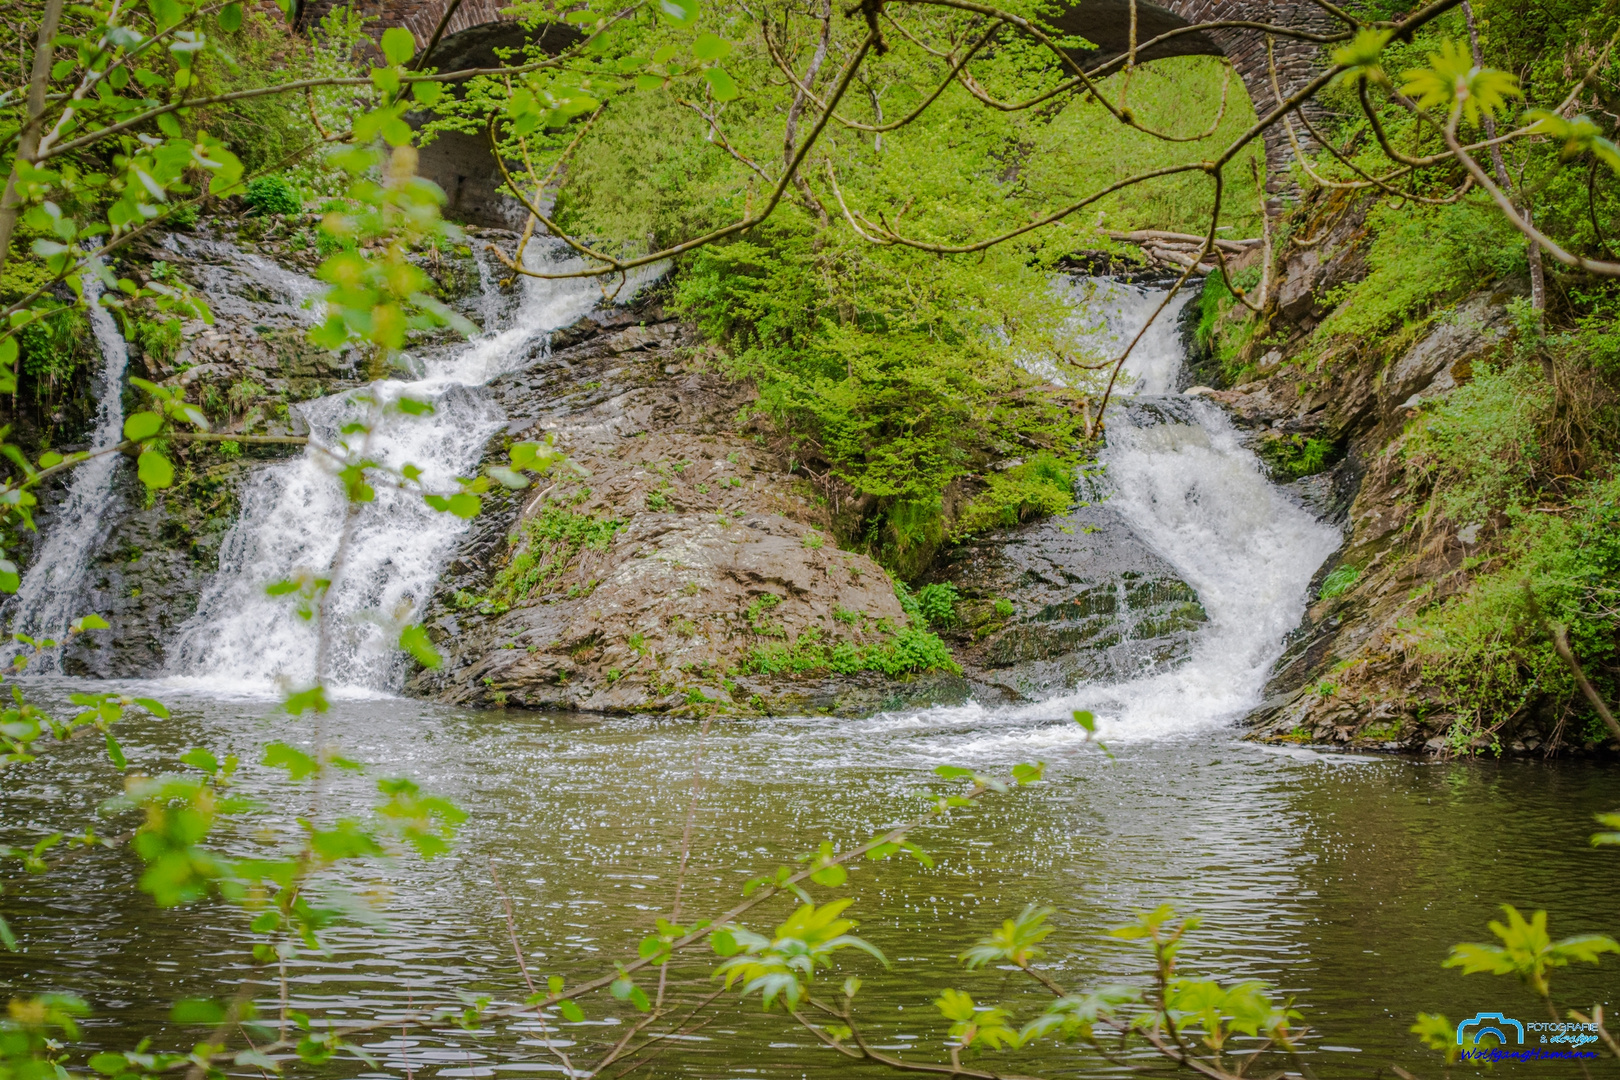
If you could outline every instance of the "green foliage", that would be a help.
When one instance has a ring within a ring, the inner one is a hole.
[[[774,937],[768,938],[738,926],[728,927],[730,937],[742,951],[721,964],[715,973],[724,978],[725,989],[740,983],[742,995],[760,994],[766,1010],[780,997],[786,1009],[796,1009],[818,970],[832,966],[834,955],[851,947],[888,964],[879,949],[849,933],[857,924],[841,915],[853,901],[841,898],[819,906],[806,902],[776,929]]]
[[[496,575],[489,594],[492,599],[509,604],[521,603],[557,581],[583,550],[605,551],[623,525],[623,521],[580,514],[550,503],[539,514],[525,521],[512,540],[512,554],[507,564]]]
[[[1040,278],[1004,260],[982,270],[860,248],[842,240],[833,248],[808,225],[773,219],[754,239],[706,249],[696,255],[677,283],[675,302],[707,335],[728,345],[731,372],[759,384],[761,410],[808,437],[841,481],[882,501],[885,521],[868,532],[868,545],[898,566],[918,549],[930,555],[941,537],[940,495],[949,484],[972,471],[969,456],[1019,435],[1071,441],[1074,419],[1043,400],[1017,408],[1008,396],[1032,383],[1008,352],[986,336],[989,326],[1010,317],[1016,289],[1021,333],[1016,343],[1054,332],[1064,315],[1057,301],[1030,303],[1046,291]]]
[[[743,665],[744,670],[758,674],[799,674],[831,671],[841,674],[852,674],[859,671],[875,671],[893,677],[938,671],[959,674],[961,669],[944,643],[935,633],[915,627],[904,628],[887,640],[863,644],[847,641],[830,642],[823,640],[818,630],[812,627],[790,642],[757,646],[750,651]]]
[[[1547,479],[1542,434],[1554,408],[1553,390],[1534,366],[1521,364],[1476,365],[1473,379],[1418,419],[1402,449],[1407,474],[1445,518],[1461,525],[1485,520],[1489,515],[1517,509],[1533,498],[1538,479]]]
[[[90,355],[85,346],[89,338],[88,321],[82,313],[68,309],[31,323],[19,331],[17,338],[20,349],[20,367],[23,385],[31,385],[33,399],[39,401],[52,397],[60,390],[71,384],[75,374]]]
[[[1028,520],[1065,513],[1073,506],[1074,467],[1069,461],[1052,453],[1042,452],[1014,467],[990,473],[985,478],[985,490],[975,497],[956,519],[952,530],[956,536],[965,536],[993,526],[1012,526]]]
[[[1241,381],[1242,366],[1239,360],[1240,353],[1252,338],[1259,324],[1257,319],[1238,301],[1224,273],[1213,273],[1206,277],[1199,296],[1198,321],[1194,329],[1194,339],[1198,348],[1212,355],[1221,379],[1229,385]],[[1258,266],[1234,274],[1232,283],[1248,292],[1260,283],[1261,274]]]
[[[1290,435],[1269,435],[1261,441],[1257,449],[1259,455],[1274,476],[1286,482],[1317,474],[1328,468],[1337,456],[1337,448],[1331,440],[1294,434]]]
[[[1367,250],[1368,276],[1338,296],[1338,305],[1316,331],[1319,340],[1335,335],[1356,339],[1381,334],[1411,318],[1420,317],[1473,290],[1526,270],[1523,239],[1488,200],[1471,195],[1452,205],[1430,206],[1408,202],[1397,207],[1383,202],[1368,216],[1372,238]]]
[[[131,319],[128,333],[130,340],[159,366],[167,366],[171,364],[180,349],[182,338],[182,326],[178,319],[157,320],[142,318]]]
[[[959,622],[955,606],[961,599],[960,594],[953,584],[947,582],[925,585],[916,592],[916,611],[929,626],[948,627]]]
[[[1466,594],[1425,613],[1418,623],[1415,651],[1459,718],[1454,741],[1464,745],[1475,733],[1492,729],[1500,718],[1512,716],[1544,694],[1585,711],[1566,666],[1556,654],[1545,627],[1548,618],[1567,626],[1573,650],[1586,662],[1590,678],[1611,701],[1618,689],[1601,658],[1612,655],[1617,629],[1615,581],[1620,580],[1620,479],[1596,484],[1574,502],[1565,515],[1517,514],[1516,526],[1504,541],[1504,557],[1496,568],[1477,576]]]
[[[1488,926],[1501,945],[1460,944],[1453,947],[1445,966],[1460,968],[1464,974],[1484,973],[1517,976],[1536,996],[1546,998],[1550,993],[1549,979],[1552,969],[1576,962],[1597,964],[1604,953],[1620,953],[1620,944],[1605,935],[1583,935],[1552,942],[1547,930],[1547,912],[1537,910],[1528,921],[1512,905],[1503,905],[1506,922],[1491,921]]]
[[[250,215],[288,215],[302,213],[303,206],[296,190],[283,176],[273,174],[258,177],[247,184],[242,198],[249,208]]]
[[[1319,593],[1319,599],[1333,599],[1350,590],[1361,577],[1362,569],[1350,563],[1342,563],[1327,574],[1322,583]]]
[[[961,955],[960,959],[967,968],[972,969],[991,964],[1010,963],[1022,968],[1043,957],[1045,953],[1040,945],[1053,931],[1045,922],[1054,913],[1053,909],[1030,905],[1025,907],[1017,918],[1005,920],[1000,928],[985,937]]]

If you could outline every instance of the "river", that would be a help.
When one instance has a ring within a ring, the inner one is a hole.
[[[847,965],[867,980],[862,1009],[885,1043],[932,1055],[941,1030],[929,1001],[946,985],[992,1000],[1005,974],[963,973],[953,956],[1029,902],[1056,907],[1048,971],[1071,988],[1143,977],[1143,955],[1104,931],[1163,901],[1204,919],[1184,958],[1189,973],[1268,980],[1293,997],[1312,1030],[1305,1059],[1320,1077],[1367,1077],[1392,1060],[1428,1076],[1438,1072],[1406,1030],[1418,1010],[1460,1018],[1484,1010],[1540,1019],[1534,1001],[1512,981],[1441,969],[1450,943],[1483,939],[1500,902],[1551,909],[1553,935],[1613,931],[1620,858],[1587,845],[1592,813],[1620,806],[1620,777],[1584,762],[1432,761],[1275,751],[1245,743],[1223,728],[1115,743],[1112,760],[1062,726],[960,709],[847,720],[768,720],[714,724],[705,737],[698,722],[452,710],[394,698],[338,702],[328,720],[349,754],[453,797],[473,813],[453,854],[427,864],[406,860],[348,885],[375,905],[378,924],[335,931],[329,957],[304,956],[289,971],[293,1007],[348,1022],[434,1004],[459,1005],[458,988],[513,1002],[525,997],[491,867],[509,896],[530,972],[578,979],[608,971],[670,907],[694,753],[703,774],[683,909],[695,917],[734,903],[744,883],[828,839],[845,846],[913,813],[941,762],[1000,769],[1024,759],[1030,733],[1040,731],[1047,778],[918,833],[936,868],[895,861],[859,867],[844,889],[816,893],[853,896],[861,933],[894,960],[890,973],[868,960]],[[161,1026],[169,1003],[247,975],[248,934],[239,916],[210,903],[162,913],[132,896],[133,858],[121,849],[80,856],[46,877],[12,879],[7,903],[27,952],[0,956],[0,984],[8,990],[74,989],[95,1006],[90,1039],[117,1046]],[[841,1063],[752,999],[654,1063],[647,1076],[843,1075]],[[448,1025],[428,1036],[374,1040],[380,1066],[328,1066],[333,1075],[523,1076],[556,1072],[531,1023],[471,1035]],[[274,715],[267,704],[170,693],[176,720],[121,727],[131,761],[161,769],[195,743],[252,756],[264,738],[308,739],[308,725]],[[120,783],[99,753],[77,746],[9,779],[0,803],[5,822],[72,828]],[[1584,1007],[1617,984],[1600,969],[1560,969],[1554,983]],[[1021,1068],[1075,1076],[1080,1056],[1054,1044],[1010,1057]],[[1007,995],[1027,1019],[1043,1002],[1015,986]],[[365,793],[351,781],[333,799],[358,810]],[[1497,1067],[1496,1075],[1566,1075],[1527,1065]],[[245,788],[262,789],[265,770],[247,767]],[[785,912],[780,905],[752,925],[764,930]],[[268,979],[260,991],[272,1011],[278,988]]]
[[[610,971],[680,898],[683,919],[721,912],[746,883],[828,840],[843,849],[918,813],[942,763],[998,772],[1033,759],[1048,764],[1043,782],[983,801],[915,834],[936,864],[862,863],[845,887],[815,893],[851,896],[860,932],[893,960],[841,963],[866,979],[859,1014],[872,1038],[909,1056],[943,1061],[934,996],[952,986],[1033,1017],[1045,1000],[998,971],[965,973],[954,957],[1030,902],[1055,908],[1044,971],[1071,989],[1146,977],[1141,949],[1106,932],[1163,902],[1204,920],[1184,952],[1184,973],[1272,982],[1312,1030],[1297,1066],[1321,1077],[1369,1077],[1389,1063],[1434,1076],[1437,1060],[1406,1031],[1419,1010],[1461,1018],[1483,1010],[1539,1020],[1539,1006],[1515,983],[1441,968],[1451,943],[1483,939],[1500,903],[1551,910],[1553,935],[1613,931],[1620,856],[1588,846],[1594,813],[1620,809],[1620,775],[1587,762],[1435,761],[1271,749],[1243,742],[1232,724],[1252,707],[1337,533],[1269,484],[1237,433],[1214,406],[1174,396],[1179,346],[1163,332],[1134,364],[1136,397],[1113,413],[1105,461],[1111,510],[1198,595],[1209,618],[1183,658],[1053,687],[1037,705],[932,707],[859,719],[669,720],[457,710],[395,696],[400,668],[363,633],[340,646],[338,697],[323,727],[348,756],[452,798],[472,814],[451,854],[428,863],[405,859],[342,880],[342,902],[365,916],[331,931],[326,954],[303,953],[287,967],[288,1005],[334,1023],[358,1023],[482,994],[510,1004],[529,995],[511,947],[515,935],[531,975],[584,979]],[[312,725],[276,712],[274,682],[309,666],[309,631],[263,598],[262,583],[318,558],[343,508],[317,464],[303,457],[260,471],[171,678],[147,683],[89,683],[45,675],[28,679],[29,691],[61,716],[71,693],[118,688],[168,701],[173,720],[128,720],[117,729],[133,767],[152,773],[173,768],[192,745],[242,755],[241,793],[270,795],[276,774],[257,764],[266,739],[313,746]],[[124,1049],[146,1034],[179,1046],[199,1035],[167,1026],[169,1003],[248,979],[268,1014],[283,991],[275,972],[252,969],[245,920],[214,902],[159,912],[132,888],[140,870],[123,847],[72,855],[43,877],[6,871],[4,905],[24,951],[0,954],[0,988],[15,994],[72,990],[92,1003],[89,1042]],[[383,455],[463,472],[501,421],[460,388],[543,353],[544,333],[582,311],[579,297],[529,285],[510,324],[376,392],[430,397],[440,408],[429,425],[385,431]],[[732,1000],[709,1024],[649,1062],[639,1075],[669,1077],[849,1075],[853,1070],[784,1018]],[[561,1072],[533,1018],[468,1033],[452,1026],[370,1039],[375,1064],[339,1059],[320,1070],[334,1076],[540,1076]],[[338,594],[343,611],[422,602],[460,526],[393,498],[366,509],[355,573]],[[0,843],[30,843],[48,831],[78,833],[122,784],[98,747],[81,741],[0,776]],[[1108,1075],[1119,1070],[1051,1042],[976,1064],[1055,1076]],[[600,1045],[621,1035],[624,1007],[593,1000],[567,1041]],[[1604,968],[1558,970],[1561,995],[1583,1008],[1613,992]],[[296,833],[293,820],[274,816],[219,839],[242,856]],[[327,792],[323,816],[364,811],[367,782],[345,775]],[[709,966],[695,960],[674,967],[670,994],[682,1001],[707,991]],[[313,429],[334,432],[346,418],[342,398],[305,407]],[[1098,712],[1109,750],[1086,741],[1068,715],[1076,707]],[[1506,1066],[1497,1075],[1564,1075],[1542,1065]],[[689,806],[693,807],[690,865],[678,872]],[[749,924],[766,930],[786,913],[780,902]],[[1140,290],[1110,310],[1153,305]]]

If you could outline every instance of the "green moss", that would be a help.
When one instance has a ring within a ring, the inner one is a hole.
[[[623,525],[620,519],[602,519],[550,504],[538,515],[524,522],[512,543],[513,552],[509,561],[496,575],[489,594],[493,601],[509,604],[522,602],[556,581],[583,549],[605,550]]]

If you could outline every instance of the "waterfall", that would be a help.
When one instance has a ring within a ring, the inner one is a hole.
[[[329,459],[312,445],[302,456],[258,472],[242,492],[242,513],[222,543],[219,570],[177,639],[170,670],[185,681],[216,692],[265,694],[282,682],[307,683],[316,671],[316,628],[285,598],[270,598],[265,587],[278,581],[328,575],[351,507]],[[489,329],[445,354],[405,358],[416,379],[383,379],[358,390],[297,405],[314,444],[336,445],[346,424],[375,415],[375,407],[408,398],[432,404],[431,415],[411,416],[392,409],[373,427],[365,456],[393,468],[416,465],[429,489],[453,489],[456,477],[474,474],[487,443],[506,420],[477,388],[496,376],[521,367],[546,350],[550,332],[583,317],[601,301],[595,279],[544,280],[524,277],[516,310],[505,328]],[[377,483],[375,501],[355,505],[351,540],[328,600],[333,640],[328,666],[332,685],[349,693],[387,692],[397,686],[404,669],[395,645],[399,627],[428,601],[445,563],[469,523],[425,506],[420,495]],[[537,269],[556,256],[561,245],[532,240],[525,258]],[[484,311],[498,311],[493,275],[485,275]]]
[[[1144,542],[1196,591],[1209,617],[1186,661],[1173,669],[1122,682],[1086,687],[1048,703],[1041,712],[1086,708],[1108,719],[1112,735],[1148,736],[1234,719],[1256,706],[1271,668],[1303,613],[1309,583],[1317,568],[1340,545],[1340,534],[1295,503],[1270,482],[1223,412],[1207,401],[1179,399],[1160,408],[1132,408],[1130,402],[1109,411],[1106,448],[1101,457],[1114,490],[1109,502]]]
[[[108,526],[104,512],[112,496],[112,483],[121,455],[109,453],[93,457],[71,471],[66,495],[50,517],[45,534],[25,572],[13,603],[10,632],[62,642],[72,621],[88,612],[80,609],[86,597],[91,558],[104,539]],[[86,311],[103,364],[95,382],[96,418],[89,449],[102,451],[122,441],[123,414],[122,393],[128,357],[127,346],[110,311],[98,303],[104,287],[92,271],[84,276]],[[60,671],[60,649],[54,649],[34,661],[33,670]],[[7,645],[7,656],[17,655],[18,645]]]
[[[1086,497],[1104,499],[1147,547],[1196,592],[1208,616],[1182,663],[1131,677],[1089,683],[995,717],[998,731],[957,749],[963,754],[1038,753],[1042,747],[1069,745],[1080,735],[1069,719],[1074,709],[1094,712],[1105,737],[1116,741],[1162,737],[1235,720],[1259,704],[1270,671],[1303,613],[1313,573],[1341,543],[1341,536],[1273,484],[1224,413],[1211,402],[1175,394],[1185,358],[1177,318],[1192,294],[1182,293],[1165,308],[1126,361],[1126,391],[1110,405],[1106,419],[1106,445],[1099,457],[1106,473]],[[1075,327],[1104,355],[1117,355],[1164,300],[1164,290],[1083,277],[1058,284],[1077,306]],[[971,705],[963,710],[942,710],[961,723],[984,723],[987,711]],[[1078,580],[1087,575],[1087,566],[1072,567]]]

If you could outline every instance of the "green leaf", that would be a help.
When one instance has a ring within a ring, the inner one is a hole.
[[[241,3],[232,3],[227,5],[219,12],[218,21],[220,29],[225,32],[230,33],[237,31],[242,26],[243,16]]]
[[[329,704],[326,698],[324,687],[315,685],[315,687],[289,695],[284,704],[285,710],[292,715],[299,715],[308,711],[323,713],[328,710]]]
[[[1363,80],[1375,83],[1382,83],[1388,80],[1381,66],[1382,51],[1392,37],[1392,31],[1362,28],[1349,44],[1336,50],[1333,55],[1334,64],[1348,69],[1337,76],[1336,81],[1353,85]]]
[[[564,1000],[558,1003],[558,1008],[565,1020],[574,1023],[584,1022],[584,1014],[580,1007],[572,1000]]]
[[[810,880],[820,885],[828,887],[836,887],[841,885],[847,880],[848,874],[844,866],[839,864],[833,864],[824,867],[812,874]]]
[[[459,493],[449,497],[447,507],[450,513],[459,518],[470,519],[478,515],[481,509],[481,500],[477,496],[465,493]]]
[[[9,951],[18,952],[18,942],[9,924],[4,917],[0,915],[0,943]],[[94,1068],[93,1062],[92,1058],[92,1067]]]
[[[208,999],[194,998],[181,1000],[175,1003],[171,1010],[171,1019],[177,1023],[217,1025],[225,1018],[225,1009],[219,1002]]]
[[[708,61],[717,61],[723,59],[731,53],[733,47],[731,43],[724,40],[711,32],[703,32],[693,43],[693,53],[699,60]]]
[[[182,127],[177,117],[172,113],[164,113],[157,116],[157,125],[162,132],[172,138],[179,139],[184,135]]]
[[[416,44],[414,36],[409,30],[401,27],[391,27],[383,32],[380,43],[385,56],[391,64],[402,65],[409,61],[416,51]]]
[[[149,438],[155,435],[162,429],[163,423],[162,417],[156,413],[148,411],[133,413],[124,423],[124,432],[126,439],[138,441]]]
[[[116,767],[121,770],[127,768],[128,761],[119,744],[112,733],[108,730],[105,734],[106,747],[109,758]]]
[[[658,8],[666,18],[678,25],[686,25],[696,20],[700,11],[698,0],[658,0]]]
[[[1089,734],[1095,734],[1096,730],[1096,719],[1094,714],[1086,710],[1076,710],[1073,714],[1074,721],[1080,726]]]
[[[710,87],[711,94],[716,101],[724,102],[736,99],[740,92],[736,84],[732,79],[722,68],[713,67],[705,70],[703,74]]]
[[[408,652],[427,669],[438,669],[442,663],[442,658],[430,640],[424,627],[420,625],[409,625],[402,631],[399,643],[401,648]]]
[[[940,765],[934,769],[935,774],[946,779],[965,779],[973,776],[973,770],[961,767],[948,765]]]
[[[219,770],[219,763],[216,757],[205,748],[198,747],[190,750],[180,758],[181,762],[211,775]]]
[[[1406,70],[1402,92],[1417,99],[1418,106],[1427,109],[1442,107],[1447,114],[1457,109],[1469,123],[1478,124],[1483,116],[1500,113],[1507,108],[1507,99],[1524,96],[1516,76],[1502,71],[1474,66],[1469,46],[1457,41],[1442,41],[1440,52],[1428,53],[1430,67]]]
[[[172,464],[162,453],[148,448],[140,454],[137,462],[139,479],[147,487],[153,489],[167,488],[172,485],[174,478],[174,469]]]
[[[299,781],[315,773],[320,766],[314,758],[300,750],[282,742],[271,742],[266,746],[263,762],[268,767],[285,769],[293,782]]]
[[[155,716],[165,719],[170,718],[170,713],[166,706],[154,699],[148,698],[135,698],[134,702]]]
[[[128,1070],[129,1062],[123,1054],[103,1052],[92,1056],[87,1063],[92,1070],[107,1076],[113,1076]]]

